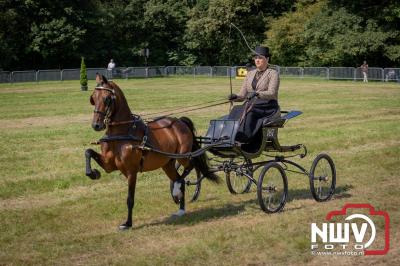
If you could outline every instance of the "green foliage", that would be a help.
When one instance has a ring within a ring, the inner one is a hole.
[[[149,65],[228,65],[241,65],[249,62],[251,53],[239,33],[234,29],[229,30],[231,22],[238,26],[243,32],[251,47],[263,43],[270,46],[273,54],[272,63],[284,65],[356,65],[366,58],[370,65],[395,66],[400,63],[400,8],[397,0],[373,1],[319,0],[283,0],[279,1],[261,0],[240,1],[236,0],[127,0],[120,1],[110,0],[101,1],[97,0],[83,1],[1,0],[0,5],[2,12],[0,19],[0,67],[7,70],[57,68],[74,68],[83,53],[88,64],[105,67],[110,58],[114,58],[119,66],[144,66],[145,58],[138,53],[145,48],[150,49]]]
[[[9,69],[18,69],[18,67],[25,63],[24,58],[26,58],[27,53],[26,52],[27,46],[30,42],[28,35],[25,33],[29,33],[29,29],[32,18],[29,12],[29,8],[25,6],[24,1],[4,0],[0,2],[0,8],[1,12],[0,21],[0,68]]]
[[[189,52],[196,57],[196,64],[215,65],[229,65],[229,56],[231,56],[231,64],[242,64],[247,62],[251,54],[240,34],[234,29],[231,30],[231,39],[229,39],[230,23],[233,23],[243,31],[250,46],[253,47],[262,42],[264,29],[265,31],[264,14],[271,10],[271,5],[263,5],[262,1],[254,0],[244,2],[235,0],[218,0],[214,1],[199,1],[197,5],[190,11],[189,19],[187,22],[187,27],[184,38],[186,47]]]
[[[80,83],[82,87],[86,87],[87,88],[88,81],[87,78],[87,74],[86,65],[84,59],[84,57],[82,57],[81,60],[80,77]]]
[[[286,65],[317,66],[358,66],[365,58],[371,65],[382,66],[391,65],[400,63],[400,31],[397,26],[400,21],[400,9],[395,1],[387,1],[377,4],[368,2],[350,1],[309,1],[305,0],[299,2],[293,12],[288,13],[277,19],[272,21],[271,28],[267,33],[266,43],[270,45],[273,51],[278,57],[278,63]]]
[[[307,64],[307,58],[305,52],[306,48],[308,45],[304,34],[305,26],[316,14],[320,12],[323,2],[311,1],[303,1],[296,4],[296,12],[290,12],[283,15],[278,19],[272,20],[270,23],[270,29],[266,32],[267,38],[265,43],[271,50],[274,64],[284,65],[285,66],[296,65],[303,66]]]
[[[321,13],[315,16],[306,26],[305,34],[305,39],[308,45],[305,51],[308,58],[309,65],[328,65],[339,66],[344,65],[353,66],[362,61],[363,57],[367,58],[371,62],[374,56],[381,57],[385,43],[390,34],[382,30],[377,24],[375,20],[371,19],[364,21],[362,17],[349,13],[344,7],[334,11],[325,8]]]
[[[145,46],[150,49],[150,55],[149,62],[154,65],[179,64],[181,60],[184,56],[183,47],[184,46],[183,39],[187,18],[188,9],[186,1],[166,0],[167,1],[157,0],[151,0],[146,2],[144,16],[145,31],[147,35],[145,39]]]
[[[86,30],[76,27],[69,23],[65,17],[58,19],[52,19],[48,22],[39,24],[34,23],[31,27],[31,33],[32,41],[29,48],[33,51],[41,54],[44,60],[51,60],[55,58],[62,61],[70,56],[74,52],[77,50],[84,34],[85,34]]]
[[[6,11],[0,21],[2,25],[0,29],[0,55],[5,58],[0,67],[9,68],[17,66],[23,68],[28,65],[34,68],[55,68],[76,67],[75,63],[83,53],[90,65],[104,66],[110,58],[114,58],[120,66],[144,65],[144,58],[138,54],[145,47],[151,51],[147,62],[152,65],[181,64],[228,64],[229,52],[232,58],[232,65],[247,61],[250,53],[238,33],[232,30],[232,41],[228,41],[229,23],[233,22],[243,30],[251,46],[261,43],[265,29],[265,18],[278,16],[289,9],[295,0],[274,1],[254,0],[244,2],[236,0],[218,0],[214,1],[202,0],[195,1],[179,0],[168,0],[80,1],[42,1],[38,0],[22,1],[5,0],[0,2],[1,7]]]

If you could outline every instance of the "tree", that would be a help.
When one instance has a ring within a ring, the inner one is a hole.
[[[400,31],[396,25],[400,25],[400,7],[392,0],[387,0],[379,2],[366,0],[367,1],[323,0],[319,1],[303,0],[297,3],[293,11],[285,14],[281,17],[273,20],[270,29],[267,33],[266,43],[271,46],[275,59],[280,64],[286,65],[317,66],[356,66],[365,59],[372,65],[381,66],[386,66],[400,63]]]
[[[23,69],[25,65],[34,65],[32,62],[32,57],[27,50],[27,44],[30,44],[29,35],[30,27],[30,23],[34,20],[28,8],[22,0],[4,0],[0,2],[0,9],[1,13],[0,20],[0,68],[14,70]]]
[[[248,63],[252,53],[243,40],[238,31],[230,27],[231,22],[240,28],[252,48],[262,43],[269,45],[273,54],[272,63],[286,65],[319,65],[323,66],[340,65],[356,65],[366,58],[370,65],[397,66],[400,62],[400,7],[397,0],[374,1],[370,0],[357,1],[337,0],[252,0],[246,1],[230,0],[81,0],[62,1],[58,0],[0,0],[1,15],[0,20],[0,68],[12,70],[27,69],[75,67],[83,53],[85,57],[85,64],[95,66],[105,66],[110,58],[114,58],[119,66],[143,65],[144,59],[138,52],[147,47],[150,51],[149,65],[181,64],[188,65],[242,65]]]
[[[145,6],[144,18],[146,37],[146,42],[142,44],[144,49],[146,47],[150,49],[150,55],[149,62],[156,65],[175,64],[179,64],[181,54],[183,54],[182,47],[184,46],[183,39],[183,35],[185,30],[188,10],[187,1],[179,0],[149,0]]]
[[[381,1],[367,0],[360,1],[330,0],[329,5],[331,9],[336,10],[340,8],[345,8],[350,13],[356,15],[362,19],[361,26],[368,26],[364,34],[369,34],[371,31],[376,34],[371,35],[369,39],[375,43],[363,57],[370,57],[369,61],[371,61],[378,65],[398,66],[400,63],[400,6],[398,0],[385,0]],[[378,49],[376,38],[378,37],[381,43]],[[384,33],[383,37],[380,33]]]
[[[229,39],[230,23],[233,23],[241,29],[250,45],[252,47],[260,44],[263,38],[263,33],[265,29],[263,8],[265,8],[259,0],[252,0],[244,2],[235,0],[216,0],[214,1],[198,1],[196,6],[189,12],[189,18],[184,38],[187,51],[194,56],[196,64],[216,65],[221,64],[226,65],[230,63],[235,64],[246,64],[251,53],[245,44],[241,36],[235,29],[231,29],[231,39]],[[231,56],[231,62],[228,61]]]
[[[377,23],[377,21],[371,18],[366,20],[358,15],[348,12],[345,8],[333,9],[326,7],[322,12],[313,17],[306,26],[305,34],[305,40],[307,43],[306,53],[309,65],[336,66],[354,66],[366,59],[372,64],[381,65],[385,62],[379,62],[382,58],[387,40],[391,34],[382,30]]]
[[[273,63],[287,66],[292,65],[296,65],[303,66],[308,64],[308,59],[305,52],[308,45],[304,33],[306,24],[320,11],[325,2],[309,1],[299,1],[295,7],[295,12],[287,12],[277,19],[270,20],[270,27],[266,34],[266,39],[265,43],[271,50],[273,57]]]
[[[29,48],[33,51],[41,54],[44,60],[49,62],[49,65],[54,65],[58,64],[61,69],[63,62],[67,62],[69,58],[74,57],[74,55],[78,50],[79,45],[81,44],[82,38],[86,31],[78,26],[75,26],[67,21],[67,18],[63,17],[61,18],[52,18],[47,22],[39,23],[41,24],[33,23],[31,30],[32,41]]]
[[[88,88],[87,72],[86,67],[85,60],[84,62],[84,57],[82,57],[81,60],[80,77],[81,90],[84,91],[86,91]]]

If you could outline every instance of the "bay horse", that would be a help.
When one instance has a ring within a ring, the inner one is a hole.
[[[95,107],[93,115],[92,128],[96,131],[106,130],[106,135],[99,141],[101,148],[101,154],[89,149],[85,150],[86,164],[86,175],[92,179],[100,179],[100,171],[91,168],[91,157],[108,173],[118,170],[127,178],[128,186],[127,206],[128,214],[126,222],[119,226],[120,230],[125,230],[132,227],[132,216],[137,176],[139,172],[146,172],[161,168],[174,184],[173,195],[179,203],[179,209],[175,215],[182,216],[185,212],[185,186],[184,177],[194,168],[199,171],[207,178],[218,183],[218,177],[209,170],[207,155],[204,153],[200,156],[192,158],[186,158],[173,159],[155,150],[166,153],[183,154],[198,150],[200,146],[195,136],[195,129],[192,121],[185,117],[180,118],[164,117],[146,123],[138,116],[132,114],[122,90],[113,82],[108,80],[103,76],[96,74],[97,85],[90,97],[90,103]],[[184,168],[184,173],[180,176],[175,167],[176,159]]]

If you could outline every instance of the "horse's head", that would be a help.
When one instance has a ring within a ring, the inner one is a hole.
[[[94,91],[90,97],[90,103],[95,106],[93,117],[92,126],[94,130],[99,131],[106,129],[106,120],[110,119],[111,116],[115,108],[115,91],[114,89],[104,76],[100,76],[97,72],[96,76],[96,80],[97,84]]]

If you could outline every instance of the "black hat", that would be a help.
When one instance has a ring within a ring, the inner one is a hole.
[[[261,55],[266,57],[270,57],[272,55],[269,53],[269,49],[268,47],[260,46],[256,46],[254,52],[255,50],[255,54],[253,55]]]

